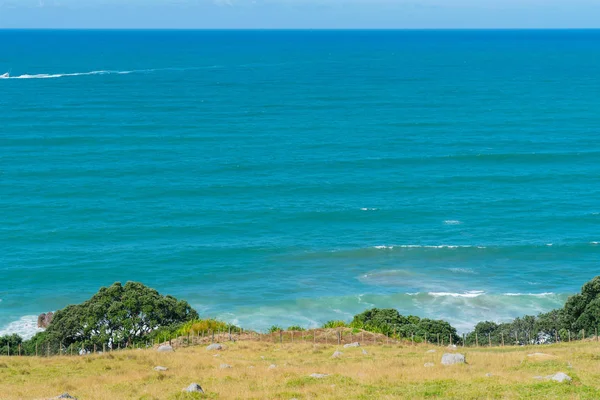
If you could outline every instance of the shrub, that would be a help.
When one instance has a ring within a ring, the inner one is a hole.
[[[296,325],[294,325],[289,327],[286,329],[289,331],[305,331],[306,329]]]
[[[282,331],[283,330],[280,326],[272,325],[268,330],[269,333],[273,333]]]
[[[348,327],[348,326],[344,321],[338,320],[332,320],[323,324],[322,328],[325,329],[337,328]]]

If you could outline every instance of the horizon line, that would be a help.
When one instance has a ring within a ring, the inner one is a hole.
[[[414,31],[512,31],[592,31],[596,30],[600,31],[600,27],[564,28],[461,28],[362,28],[358,27],[356,28],[163,28],[159,27],[137,28],[108,27],[92,28],[72,28],[68,27],[40,28],[0,28],[0,31]]]

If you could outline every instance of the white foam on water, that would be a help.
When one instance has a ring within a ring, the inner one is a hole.
[[[361,208],[361,211],[376,211],[379,209],[375,208]]]
[[[469,268],[447,268],[447,270],[453,272],[453,273],[472,274],[476,274],[478,273]]]
[[[462,221],[456,220],[446,220],[445,219],[444,224],[449,225],[461,225],[462,223]]]
[[[592,245],[599,245],[600,243],[600,242],[596,241],[593,241],[589,243]]]
[[[448,245],[444,244],[440,245],[419,245],[407,244],[405,245],[381,245],[373,246],[373,248],[378,249],[383,249],[406,248],[414,248],[437,249],[449,249],[468,248],[472,248],[485,249],[485,246],[463,245]]]
[[[484,294],[486,292],[477,290],[478,291],[468,291],[463,293],[441,292],[431,292],[427,293],[431,296],[436,297],[454,297],[469,298],[473,298],[478,297]]]
[[[0,336],[11,334],[17,334],[25,339],[29,339],[37,333],[43,331],[43,329],[37,327],[37,319],[38,317],[34,315],[25,316],[16,321],[11,322],[0,330]]]
[[[545,292],[543,293],[504,293],[505,296],[525,296],[542,297],[553,296],[556,294],[552,292]]]

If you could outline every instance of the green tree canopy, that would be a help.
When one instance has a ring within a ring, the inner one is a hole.
[[[68,306],[56,312],[52,321],[44,333],[49,341],[61,342],[65,346],[75,343],[79,343],[89,346],[95,344],[99,345],[106,344],[112,345],[132,343],[139,340],[157,328],[198,319],[198,314],[187,302],[178,300],[171,296],[162,296],[155,290],[136,282],[127,282],[124,286],[117,282],[110,286],[101,288],[93,297],[81,304]]]

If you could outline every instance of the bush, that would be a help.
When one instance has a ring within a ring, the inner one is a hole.
[[[17,334],[8,335],[0,336],[0,355],[7,355],[9,354],[14,355],[18,353],[18,347],[23,343],[23,339]]]
[[[283,330],[280,326],[272,325],[268,330],[269,333],[273,333],[282,331]]]
[[[306,329],[299,326],[293,325],[295,326],[291,326],[286,329],[289,331],[305,331]]]
[[[348,323],[347,325],[344,321],[338,320],[332,320],[327,322],[321,327],[324,329],[341,328],[348,327]]]
[[[195,320],[189,321],[181,325],[181,327],[175,333],[180,336],[184,336],[188,334],[196,335],[201,332],[228,332],[231,330],[232,333],[239,333],[241,330],[241,328],[231,324],[213,319],[206,319],[202,320]]]

